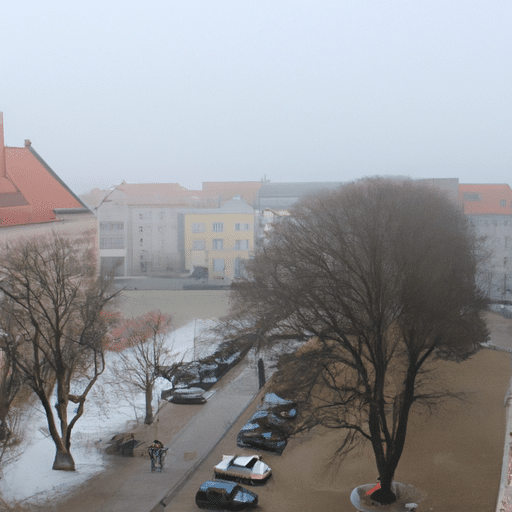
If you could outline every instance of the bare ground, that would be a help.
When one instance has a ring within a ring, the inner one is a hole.
[[[439,362],[453,390],[466,391],[466,401],[449,400],[434,414],[412,414],[406,447],[394,479],[414,486],[428,495],[417,510],[428,511],[495,512],[501,472],[505,430],[504,400],[510,377],[510,359],[507,353],[484,349],[471,360],[461,364]],[[362,446],[353,451],[337,468],[328,465],[337,443],[339,432],[317,430],[310,435],[291,440],[281,457],[269,454],[263,458],[273,468],[273,477],[266,486],[253,489],[260,495],[260,511],[301,512],[322,511],[354,511],[349,498],[353,488],[366,483],[376,482],[377,473],[370,445]],[[254,406],[243,416],[168,508],[174,512],[187,512],[197,510],[193,501],[196,490],[203,481],[211,477],[213,466],[226,454],[242,451],[236,447],[236,433],[253,411]]]

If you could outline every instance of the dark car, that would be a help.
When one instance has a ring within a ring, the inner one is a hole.
[[[214,509],[242,510],[248,507],[253,507],[257,505],[258,501],[258,495],[235,483],[222,480],[210,480],[203,483],[196,494],[195,500],[196,504],[199,508]]]
[[[281,455],[287,444],[287,434],[279,427],[268,423],[268,418],[264,416],[260,417],[257,412],[242,428],[237,435],[237,446],[270,451]]]
[[[295,419],[297,416],[297,404],[290,400],[279,397],[276,393],[267,393],[262,400],[261,409],[266,410],[271,410],[275,414],[282,418],[287,419]]]
[[[206,402],[203,389],[198,387],[193,387],[191,388],[183,388],[175,389],[172,394],[168,399],[169,402],[180,404],[202,404]]]
[[[249,423],[256,423],[263,427],[267,427],[278,431],[287,436],[291,434],[293,427],[293,423],[289,421],[285,420],[278,416],[272,411],[265,410],[261,410],[255,412],[249,421]]]

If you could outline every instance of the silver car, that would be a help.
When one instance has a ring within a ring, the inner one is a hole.
[[[222,461],[214,467],[215,478],[240,482],[252,485],[264,484],[272,474],[271,468],[267,464],[263,462],[260,455],[243,456],[231,455],[224,455]]]

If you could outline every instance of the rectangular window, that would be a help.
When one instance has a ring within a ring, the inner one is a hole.
[[[249,241],[247,240],[236,240],[235,243],[235,250],[248,250],[249,246]]]
[[[192,249],[195,250],[205,250],[205,241],[203,240],[193,240],[192,245]]]
[[[213,242],[212,246],[213,250],[222,250],[223,248],[223,239],[214,239]]]
[[[119,237],[111,236],[112,237],[100,236],[100,249],[124,249],[125,247],[124,240],[124,236],[117,236]]]
[[[224,271],[225,267],[224,259],[219,259],[215,258],[214,260],[213,258],[213,270],[216,272]]]
[[[249,231],[250,229],[250,224],[248,223],[235,223],[235,231]]]
[[[192,232],[196,233],[200,233],[205,232],[205,223],[193,223],[192,222],[191,227]]]
[[[221,222],[214,222],[212,228],[213,232],[223,232],[223,223]]]
[[[100,231],[104,232],[107,231],[114,231],[118,232],[124,230],[124,223],[122,222],[100,222]]]

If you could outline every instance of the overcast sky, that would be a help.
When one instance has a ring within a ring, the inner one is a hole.
[[[97,186],[104,188],[122,182],[177,182],[189,188],[200,188],[203,181],[258,181],[265,177],[272,181],[346,181],[372,175],[406,175],[414,178],[455,177],[462,183],[512,183],[512,2],[508,0],[286,0],[145,0],[89,0],[83,3],[66,0],[3,0],[0,19],[0,111],[4,112],[5,144],[22,147],[25,138],[62,179],[79,195]]]

